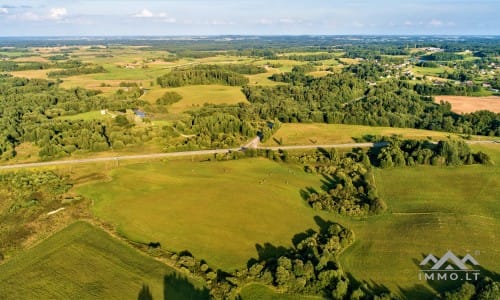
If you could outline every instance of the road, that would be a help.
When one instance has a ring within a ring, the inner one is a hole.
[[[0,170],[30,168],[49,166],[65,165],[100,162],[128,160],[149,159],[176,157],[184,157],[204,155],[215,154],[222,154],[237,151],[242,151],[245,146],[250,145],[255,149],[284,150],[306,149],[325,148],[348,148],[382,146],[386,144],[382,143],[356,143],[334,144],[310,145],[283,146],[273,147],[256,147],[256,141],[254,138],[250,143],[240,148],[222,149],[191,151],[164,153],[158,153],[134,155],[118,156],[94,158],[63,160],[44,162],[39,162],[18,164],[6,165],[0,166]],[[467,141],[468,144],[500,144],[496,141],[491,141]]]

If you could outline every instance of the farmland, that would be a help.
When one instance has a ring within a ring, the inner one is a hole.
[[[93,299],[98,298],[115,299],[136,298],[145,284],[151,293],[155,299],[171,299],[183,299],[203,290],[203,284],[191,279],[186,279],[181,275],[175,273],[172,269],[137,251],[122,242],[116,240],[103,231],[85,222],[76,222],[33,248],[27,250],[4,265],[0,265],[0,298],[5,299],[43,299],[66,298]],[[203,291],[197,293],[203,296]]]
[[[80,187],[78,192],[95,200],[94,212],[101,218],[111,222],[124,234],[131,239],[141,241],[158,240],[169,249],[177,251],[188,250],[195,255],[222,269],[229,271],[243,267],[251,257],[257,257],[256,245],[268,243],[285,246],[290,244],[293,235],[314,226],[314,213],[302,199],[299,192],[300,187],[321,185],[320,178],[306,173],[294,166],[287,166],[261,159],[214,163],[206,162],[173,161],[166,163],[138,164],[114,170],[112,174],[113,180],[109,182],[98,183]],[[283,209],[287,210],[287,214],[282,214]],[[120,206],[121,210],[116,210],[115,206]],[[268,224],[273,224],[272,231]]]
[[[351,143],[364,138],[398,135],[410,139],[429,139],[434,140],[445,139],[449,137],[458,138],[459,135],[450,133],[426,130],[406,128],[376,127],[356,125],[332,124],[321,124],[283,124],[279,130],[275,133],[273,137],[265,142],[264,145],[269,146],[278,146],[280,142],[283,145],[304,145],[346,143]],[[471,139],[486,139],[483,137],[475,136]]]
[[[451,41],[447,38],[314,36],[216,37],[125,38],[32,41],[0,39],[0,82],[0,163],[14,168],[0,171],[0,299],[61,299],[147,299],[149,291],[154,299],[373,299],[446,299],[445,293],[459,287],[455,281],[419,281],[420,261],[430,252],[438,258],[450,249],[461,258],[469,252],[480,264],[482,282],[473,282],[477,300],[484,287],[497,289],[500,269],[498,248],[500,176],[498,76],[498,38],[474,37]],[[150,21],[160,21],[161,13],[151,12]],[[496,281],[488,286],[486,275]]]
[[[500,113],[500,97],[498,96],[475,97],[461,96],[435,96],[437,102],[444,101],[450,103],[454,112],[461,113],[468,113],[477,111],[482,110],[487,110],[495,112]]]

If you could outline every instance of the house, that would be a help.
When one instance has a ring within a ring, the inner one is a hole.
[[[146,113],[142,111],[138,110],[134,110],[135,117],[136,116],[140,118],[144,118],[146,117]]]

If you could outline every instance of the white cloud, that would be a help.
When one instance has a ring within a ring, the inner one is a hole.
[[[8,9],[4,7],[0,7],[0,14],[8,14],[9,13]]]
[[[435,26],[440,26],[444,23],[443,22],[437,19],[432,19],[429,23],[430,25]]]
[[[167,23],[175,23],[178,21],[174,18],[162,18],[161,21]]]
[[[265,25],[270,25],[274,23],[272,20],[266,19],[261,19],[257,21],[259,22],[257,23]]]
[[[412,22],[407,20],[407,21],[404,22],[404,25],[409,26],[413,25],[413,23]]]
[[[281,23],[287,24],[291,24],[302,23],[303,21],[299,19],[289,18],[282,18],[278,21]]]
[[[143,9],[140,13],[134,15],[134,17],[141,18],[150,18],[154,17],[154,15],[151,11],[147,9]]]
[[[67,15],[67,11],[66,8],[53,8],[49,10],[51,11],[50,12],[48,17],[49,19],[58,20],[62,19],[63,17]]]

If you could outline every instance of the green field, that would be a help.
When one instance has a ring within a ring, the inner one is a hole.
[[[420,139],[426,139],[429,137],[434,140],[441,139],[445,139],[449,136],[458,138],[457,134],[435,131],[406,128],[380,127],[374,127],[358,125],[330,124],[315,123],[309,124],[298,124],[288,123],[280,125],[281,127],[273,137],[264,143],[265,146],[276,146],[279,144],[274,140],[281,141],[283,145],[306,145],[323,144],[346,143],[351,143],[355,141],[354,139],[360,138],[366,135],[381,136],[401,135],[405,138]],[[474,136],[472,139],[486,139],[490,138]]]
[[[174,272],[174,270],[140,253],[134,249],[115,239],[103,231],[85,222],[76,222],[33,248],[27,250],[6,263],[0,266],[0,299],[137,299],[143,285],[147,285],[154,299],[207,299],[207,293],[202,284],[192,280],[188,280]]]
[[[91,112],[87,112],[73,115],[63,116],[62,116],[57,119],[68,120],[91,120],[102,119],[106,118],[106,115],[102,115],[100,111],[89,111]]]
[[[300,188],[319,186],[321,177],[305,173],[298,167],[280,164],[264,159],[246,159],[237,161],[219,162],[205,162],[173,161],[162,163],[136,164],[114,170],[111,181],[81,186],[77,191],[95,200],[94,211],[97,216],[112,223],[129,238],[146,242],[159,240],[168,249],[177,251],[188,250],[200,259],[205,259],[210,264],[228,271],[244,267],[249,259],[258,256],[256,249],[257,244],[271,243],[276,246],[290,246],[293,235],[308,229],[317,227],[313,219],[317,212],[310,209],[299,193]]]
[[[428,295],[430,287],[418,279],[419,263],[429,252],[440,257],[449,249],[461,256],[469,253],[477,259],[482,267],[490,271],[498,271],[500,267],[500,254],[497,234],[500,228],[500,210],[498,204],[498,195],[500,195],[500,166],[435,167],[423,166],[419,167],[376,170],[375,177],[380,196],[385,199],[391,213],[359,221],[345,219],[344,223],[355,232],[357,241],[341,257],[343,267],[357,279],[384,285],[395,291],[399,290],[410,299],[420,299],[433,298]],[[500,162],[500,150],[497,145],[476,147],[491,154],[496,161]],[[447,286],[437,285],[438,290]]]
[[[178,93],[182,96],[182,100],[169,106],[169,111],[174,112],[180,112],[201,106],[206,103],[215,104],[234,104],[247,101],[240,87],[236,87],[220,85],[195,85],[191,86],[187,86],[175,88],[169,88],[157,89],[150,91],[141,98],[153,103],[167,91],[174,91]]]
[[[269,300],[316,300],[323,299],[322,297],[312,296],[305,296],[293,295],[281,294],[277,293],[269,287],[258,284],[250,284],[242,289],[240,293],[242,300],[264,300],[262,299]]]

